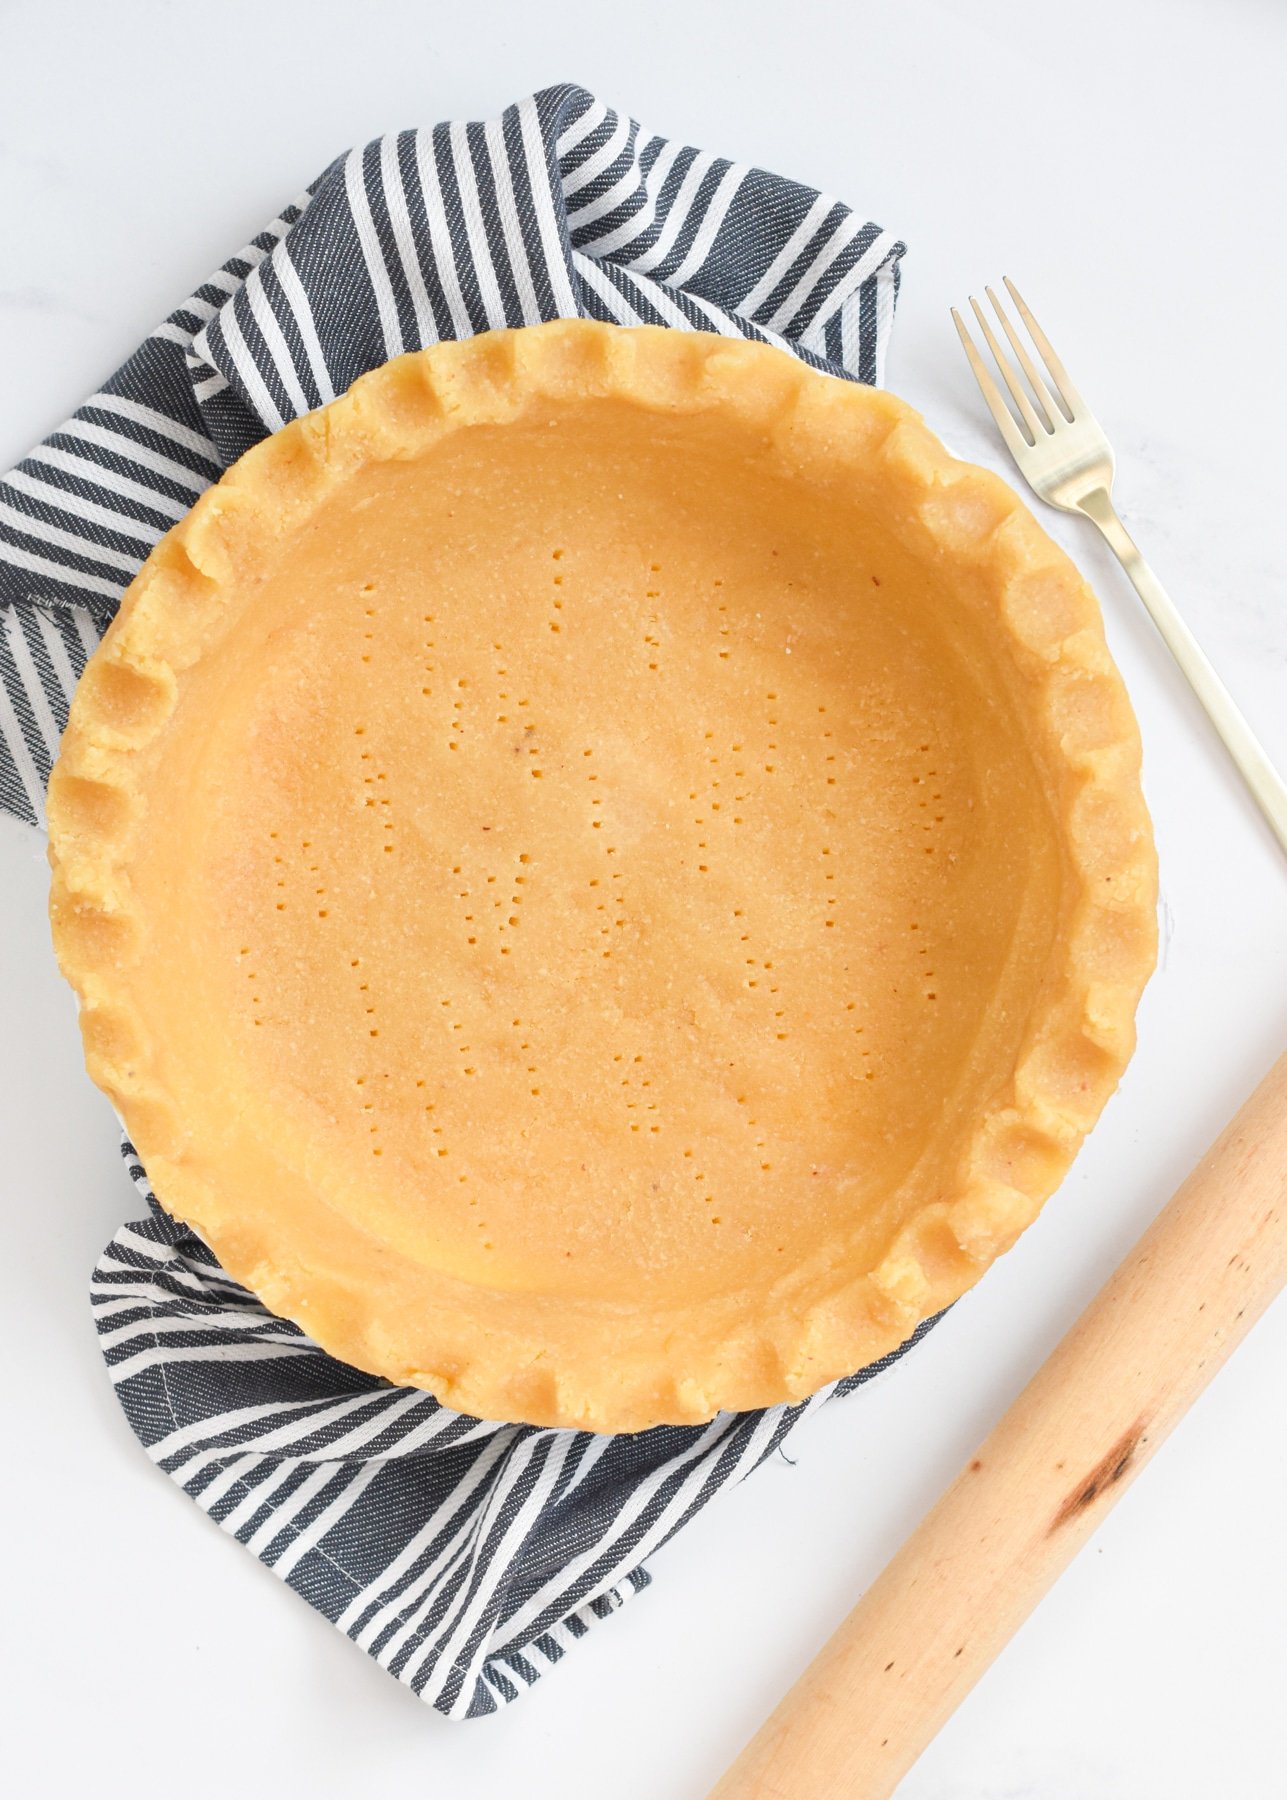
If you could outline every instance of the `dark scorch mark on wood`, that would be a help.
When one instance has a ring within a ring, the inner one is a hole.
[[[1115,1443],[1097,1465],[1081,1480],[1060,1505],[1048,1529],[1047,1535],[1051,1535],[1071,1520],[1080,1516],[1105,1492],[1117,1484],[1131,1467],[1146,1437],[1146,1420],[1141,1418]]]

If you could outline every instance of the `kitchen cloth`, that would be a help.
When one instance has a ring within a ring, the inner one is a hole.
[[[162,322],[107,383],[0,482],[0,806],[35,825],[43,823],[43,795],[76,680],[150,548],[228,464],[271,430],[344,392],[356,377],[405,349],[567,315],[706,331],[770,342],[838,377],[879,383],[905,245],[828,194],[648,132],[581,87],[563,83],[530,96],[491,121],[398,132],[345,154]],[[798,1404],[617,1437],[475,1420],[338,1362],[228,1278],[202,1242],[160,1208],[128,1140],[123,1153],[149,1211],[117,1232],[95,1269],[90,1290],[103,1352],[122,1408],[149,1455],[212,1518],[403,1683],[449,1718],[478,1717],[511,1700],[649,1580],[643,1561],[710,1500],[771,1457],[814,1409],[887,1368],[894,1355]]]

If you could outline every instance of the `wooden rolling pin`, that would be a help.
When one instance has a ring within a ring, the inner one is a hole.
[[[714,1789],[710,1800],[885,1800],[1287,1280],[1287,1059],[1283,1056],[945,1493]]]

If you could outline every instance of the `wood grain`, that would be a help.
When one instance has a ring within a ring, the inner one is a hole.
[[[1287,1280],[1287,1059],[1284,1055],[941,1498],[714,1789],[710,1800],[885,1800]]]

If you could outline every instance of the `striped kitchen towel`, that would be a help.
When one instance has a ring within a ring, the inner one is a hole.
[[[493,120],[390,135],[345,155],[165,320],[103,387],[0,482],[0,806],[36,825],[76,678],[149,549],[233,459],[274,428],[343,392],[358,375],[404,350],[493,328],[573,315],[764,339],[837,376],[879,382],[904,245],[827,194],[650,133],[578,86],[548,87]],[[451,1718],[477,1717],[516,1697],[579,1638],[648,1582],[643,1561],[710,1499],[757,1468],[826,1399],[869,1379],[893,1357],[797,1405],[618,1437],[481,1422],[338,1363],[225,1276],[207,1249],[157,1205],[131,1145],[124,1151],[149,1215],[119,1230],[94,1271],[92,1295],[102,1349],[123,1408],[149,1455],[219,1524],[413,1691]]]

